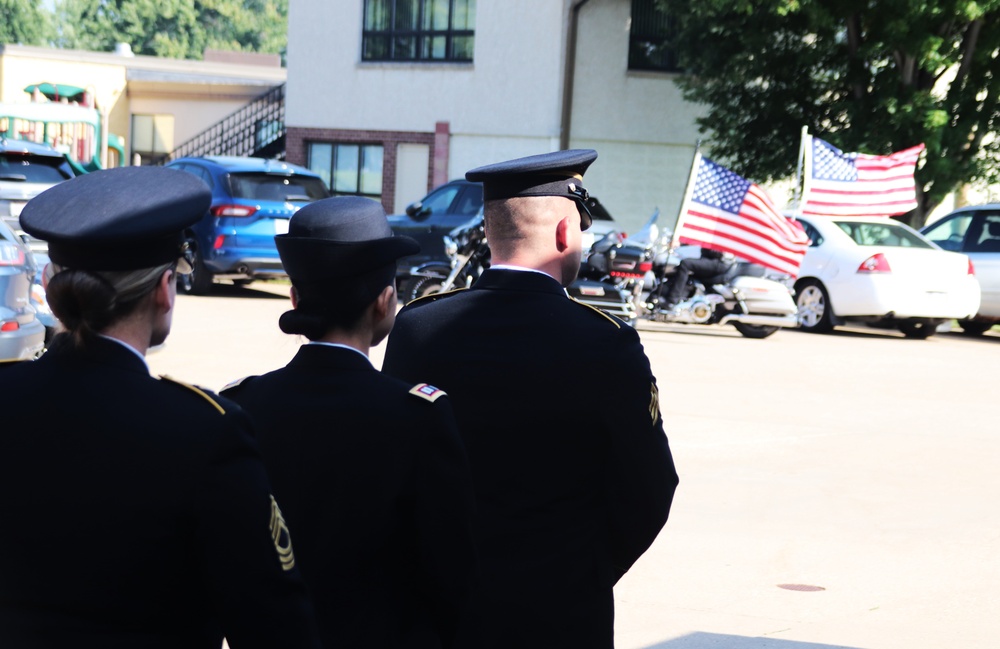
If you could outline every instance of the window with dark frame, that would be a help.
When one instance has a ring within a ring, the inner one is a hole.
[[[637,70],[671,72],[678,72],[682,71],[671,43],[677,29],[676,18],[669,13],[658,8],[655,0],[632,0],[628,66],[629,70]]]
[[[473,58],[476,0],[365,0],[362,46],[362,61],[455,62],[472,62]]]
[[[318,174],[328,186],[332,195],[358,195],[381,201],[382,194],[383,170],[383,148],[382,144],[346,143],[313,142],[308,144],[308,168]]]

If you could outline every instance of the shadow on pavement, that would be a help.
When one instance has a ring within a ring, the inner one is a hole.
[[[697,632],[674,639],[648,646],[643,649],[863,649],[858,647],[850,647],[843,645],[834,645],[760,637],[749,637],[710,633]]]

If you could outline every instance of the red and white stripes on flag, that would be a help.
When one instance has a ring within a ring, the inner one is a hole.
[[[805,170],[801,210],[804,215],[833,216],[891,216],[905,213],[917,207],[916,191],[914,175],[919,158],[925,147],[921,144],[886,156],[876,156],[858,153],[845,153],[822,140],[805,134]]]
[[[722,166],[704,158],[698,153],[695,158],[688,190],[675,231],[674,240],[733,254],[738,257],[796,277],[810,239],[798,223],[780,214],[763,189]]]

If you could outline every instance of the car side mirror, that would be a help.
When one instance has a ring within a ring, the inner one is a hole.
[[[430,209],[423,206],[422,202],[418,201],[408,205],[405,211],[407,215],[416,220],[422,220],[428,217],[431,213]]]

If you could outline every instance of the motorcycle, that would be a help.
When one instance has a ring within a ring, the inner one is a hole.
[[[696,256],[698,246],[682,246],[675,250],[670,248],[671,232],[661,232],[656,224],[657,211],[638,233],[622,241],[594,248],[587,260],[587,267],[595,272],[604,274],[593,280],[610,289],[628,293],[632,298],[632,308],[626,312],[635,316],[624,320],[631,323],[640,318],[654,322],[706,325],[732,325],[744,336],[750,338],[766,338],[782,327],[797,327],[797,310],[791,294],[791,277],[771,274],[763,266],[745,262],[734,262],[726,273],[703,281],[692,276],[689,280],[685,299],[671,309],[663,308],[663,302],[670,280],[683,257]],[[590,295],[581,294],[573,297],[601,309],[601,304]]]
[[[410,279],[400,287],[400,299],[405,303],[427,295],[471,286],[490,265],[490,249],[486,239],[482,216],[478,216],[465,224],[454,229],[443,238],[445,251],[449,258],[448,262],[432,261],[410,268]],[[579,277],[566,289],[569,296],[584,296],[587,303],[634,324],[636,316],[633,295],[625,289],[600,281],[607,273],[590,266],[583,260]],[[621,234],[611,232],[593,244],[591,250],[607,250],[621,242]],[[624,281],[633,275],[615,270],[616,276]]]
[[[400,298],[404,303],[432,294],[444,292],[459,288],[468,288],[490,264],[490,250],[486,239],[482,216],[478,215],[466,223],[453,229],[443,237],[445,253],[449,261],[432,260],[411,268],[409,272],[410,278],[399,288]]]

